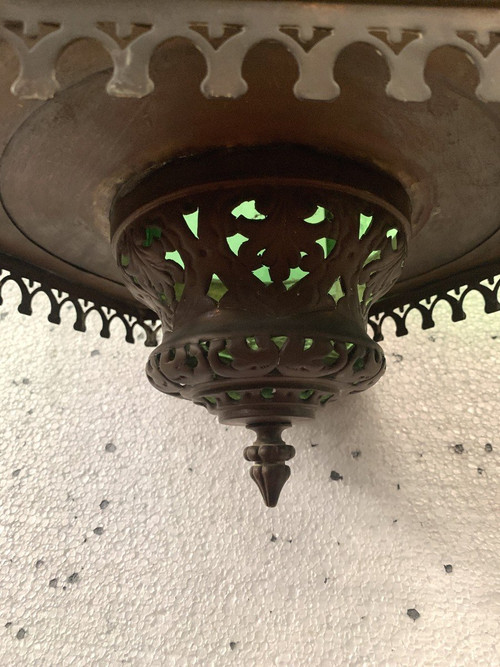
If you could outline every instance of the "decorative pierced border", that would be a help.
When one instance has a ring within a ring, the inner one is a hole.
[[[53,280],[44,279],[41,269],[34,270],[36,275],[16,260],[0,254],[0,308],[1,312],[3,286],[10,281],[16,282],[21,292],[21,301],[17,309],[21,314],[31,315],[33,298],[42,291],[48,298],[52,307],[47,319],[52,323],[60,325],[62,307],[69,303],[73,305],[76,317],[74,327],[78,331],[86,332],[86,319],[94,311],[100,315],[102,323],[100,335],[105,338],[110,338],[110,327],[113,320],[119,319],[125,327],[125,340],[133,344],[138,339],[137,332],[145,332],[145,347],[157,347],[160,339],[160,325],[156,314],[151,311],[128,309],[119,304],[103,304],[96,298],[77,296],[70,286],[63,286],[63,281],[57,279],[61,284],[61,289],[52,285]],[[450,305],[452,322],[466,320],[465,299],[470,292],[477,292],[483,297],[485,313],[500,312],[500,263],[495,263],[464,274],[457,279],[437,282],[424,289],[409,294],[384,299],[371,307],[368,322],[372,330],[374,342],[383,341],[383,328],[391,325],[387,320],[392,320],[396,336],[408,335],[407,320],[412,311],[417,310],[422,318],[421,328],[425,330],[435,327],[433,313],[437,305],[444,300]]]
[[[109,53],[114,72],[107,86],[108,94],[121,97],[142,97],[153,91],[154,85],[148,71],[151,57],[156,47],[169,39],[181,37],[191,41],[206,59],[207,74],[201,85],[202,92],[209,97],[237,98],[248,90],[240,69],[250,48],[263,41],[277,41],[291,53],[297,62],[299,73],[293,92],[299,99],[332,100],[341,92],[332,72],[338,56],[349,45],[359,42],[370,44],[385,60],[391,76],[385,92],[400,101],[424,101],[432,95],[424,76],[427,59],[434,50],[442,46],[453,46],[465,52],[477,69],[480,81],[475,93],[482,101],[500,101],[500,47],[493,37],[500,32],[500,10],[488,8],[428,7],[290,2],[286,1],[230,0],[149,0],[139,7],[135,0],[123,0],[119,3],[104,3],[99,0],[81,2],[28,0],[20,4],[17,0],[3,0],[0,9],[0,37],[13,47],[20,61],[20,73],[10,90],[22,98],[49,99],[59,88],[55,73],[58,56],[66,46],[78,39],[92,39],[100,43]],[[15,30],[22,23],[22,36]]]
[[[160,326],[154,313],[125,308],[123,304],[104,304],[98,299],[98,293],[82,295],[81,291],[59,279],[55,281],[61,285],[61,290],[53,285],[54,281],[42,270],[19,266],[19,261],[0,254],[0,309],[3,302],[2,293],[4,286],[10,282],[14,282],[20,290],[20,302],[17,310],[22,314],[29,315],[33,314],[33,301],[38,294],[43,293],[48,298],[50,305],[50,311],[47,318],[52,324],[60,324],[63,307],[68,304],[72,305],[75,318],[74,329],[83,332],[87,330],[86,324],[87,320],[92,313],[96,313],[100,316],[101,324],[100,337],[109,338],[111,334],[111,323],[117,319],[123,324],[125,331],[125,340],[130,343],[136,342],[139,338],[141,331],[145,336],[144,344],[148,347],[155,347],[158,343]],[[33,277],[27,277],[31,272]]]
[[[477,292],[483,297],[485,313],[491,313],[500,311],[500,264],[497,263],[466,272],[454,278],[440,281],[425,288],[399,297],[395,296],[387,299],[383,299],[371,308],[368,322],[373,332],[373,339],[378,342],[384,339],[382,331],[383,327],[387,327],[386,321],[390,319],[395,326],[395,336],[403,336],[409,333],[407,326],[407,320],[411,312],[415,310],[420,313],[422,320],[421,326],[424,330],[436,326],[433,315],[436,307],[439,303],[445,301],[451,307],[451,320],[457,322],[466,319],[465,302],[466,297],[472,292]]]

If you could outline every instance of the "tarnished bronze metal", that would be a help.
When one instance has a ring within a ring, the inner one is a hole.
[[[254,462],[251,475],[258,484],[267,504],[274,505],[289,472],[283,462],[294,454],[279,435],[289,422],[313,417],[318,407],[347,393],[357,393],[373,385],[386,369],[382,349],[366,335],[368,309],[397,280],[405,261],[410,202],[403,188],[388,176],[367,165],[298,147],[273,146],[264,148],[227,150],[167,164],[131,187],[125,185],[114,206],[112,217],[114,251],[125,281],[135,298],[160,315],[164,333],[162,343],[150,356],[146,372],[151,383],[160,391],[201,404],[225,423],[246,424],[260,435],[255,446],[246,450],[246,458]]]
[[[423,328],[432,327],[435,304],[446,299],[453,320],[464,319],[464,298],[472,289],[483,295],[486,312],[499,310],[500,206],[500,134],[499,1],[438,0],[309,2],[234,0],[169,0],[69,3],[65,0],[5,0],[0,6],[0,287],[13,280],[20,286],[20,312],[30,313],[33,298],[42,291],[50,301],[49,321],[58,323],[62,304],[73,303],[76,329],[85,330],[87,317],[97,311],[106,337],[112,321],[119,318],[129,342],[137,331],[154,347],[160,319],[165,337],[148,364],[149,379],[163,391],[201,403],[227,423],[243,423],[257,431],[257,442],[245,452],[267,504],[274,504],[285,481],[292,452],[280,439],[283,428],[343,393],[365,389],[383,373],[382,326],[407,334],[408,313],[418,309]],[[259,219],[233,214],[241,200],[254,201]],[[355,230],[361,215],[373,220],[361,236]],[[119,250],[117,267],[108,244],[111,236]],[[367,318],[375,339],[366,335]]]

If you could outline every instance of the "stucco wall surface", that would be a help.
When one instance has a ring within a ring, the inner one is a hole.
[[[1,466],[0,665],[236,665],[240,666],[499,665],[500,590],[499,463],[500,314],[484,316],[479,297],[467,297],[468,320],[452,325],[447,305],[438,307],[436,329],[420,331],[416,313],[408,337],[398,339],[386,328],[387,374],[374,389],[326,408],[317,421],[284,433],[298,451],[278,508],[266,510],[242,460],[242,449],[252,438],[244,429],[220,426],[202,409],[162,396],[150,387],[143,372],[148,349],[124,343],[119,323],[110,341],[99,338],[97,326],[85,335],[73,331],[71,311],[64,312],[62,326],[49,325],[42,296],[32,319],[17,314],[15,298],[8,298],[1,309],[0,438]]]

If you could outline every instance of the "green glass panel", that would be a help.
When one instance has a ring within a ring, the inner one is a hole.
[[[191,213],[187,214],[183,214],[184,221],[185,221],[188,227],[195,237],[198,238],[198,220],[199,208],[197,210]]]
[[[367,216],[363,214],[360,214],[359,227],[359,239],[361,239],[365,234],[369,228],[372,222],[373,218],[373,216]]]
[[[250,239],[239,233],[237,233],[227,238],[226,239],[229,247],[233,253],[237,256],[240,248],[243,243]]]
[[[362,303],[364,294],[366,289],[366,284],[358,284],[357,288],[358,292],[358,298],[360,302],[361,303]]]
[[[370,253],[370,254],[365,261],[363,265],[364,268],[367,264],[368,264],[381,258],[381,251],[379,250],[375,250]]]
[[[265,284],[269,284],[272,282],[270,277],[269,268],[265,266],[260,267],[260,268],[253,271],[252,272],[261,282]]]
[[[239,392],[233,391],[227,391],[226,393],[228,397],[232,399],[233,400],[237,401],[241,400],[241,395]]]
[[[393,251],[397,250],[398,244],[397,238],[398,230],[395,228],[393,228],[388,230],[386,236],[391,239],[391,243],[392,249]]]
[[[155,239],[161,238],[161,228],[154,226],[147,226],[145,230],[145,234],[146,238],[143,242],[143,247],[150,247]]]
[[[290,270],[289,277],[284,283],[286,288],[289,289],[296,283],[304,277],[310,274],[309,272],[303,271],[301,268],[297,267]]]
[[[304,221],[310,224],[317,224],[324,221],[325,219],[325,211],[324,207],[318,206],[314,214],[309,217],[304,219]]]
[[[120,260],[121,266],[126,267],[129,265],[130,260],[129,256],[122,254],[121,255]]]
[[[210,396],[204,396],[203,398],[211,404],[214,405],[216,404],[216,399],[214,397]]]
[[[316,243],[323,249],[324,258],[327,258],[334,248],[336,244],[336,240],[330,238],[324,237],[317,240],[316,239]]]
[[[185,268],[184,262],[181,256],[178,251],[173,251],[171,252],[166,252],[165,255],[165,260],[172,261],[173,261],[183,268]]]
[[[221,301],[220,300],[228,290],[227,288],[220,279],[217,274],[213,273],[211,283],[207,293],[208,296],[218,302]]]
[[[336,303],[338,303],[340,299],[344,297],[346,295],[345,294],[342,287],[340,276],[333,284],[328,293],[332,296]]]
[[[275,336],[271,338],[271,339],[280,350],[288,339],[288,337],[286,336]]]
[[[272,399],[274,396],[276,390],[273,388],[267,387],[262,389],[260,393],[262,397],[268,399]]]
[[[241,203],[232,210],[232,214],[235,218],[239,218],[241,216],[249,220],[262,220],[266,218],[266,216],[260,213],[256,208],[256,204],[255,200],[249,200]]]
[[[221,361],[227,365],[230,365],[233,360],[233,356],[226,350],[228,349],[224,349],[218,352],[218,356],[221,360]]]
[[[255,337],[246,337],[246,342],[249,348],[255,351],[257,351],[261,349],[258,345]]]
[[[310,398],[314,393],[314,390],[310,389],[309,390],[305,390],[300,393],[299,396],[301,400],[306,400]]]
[[[326,220],[331,221],[333,218],[333,213],[321,206],[317,206],[315,213],[307,218],[304,219],[304,221],[310,224],[317,224],[322,222]]]
[[[320,402],[322,404],[326,403],[333,395],[334,394],[326,394],[321,397]]]
[[[312,338],[305,338],[304,341],[304,351],[305,351],[311,348],[314,342]]]

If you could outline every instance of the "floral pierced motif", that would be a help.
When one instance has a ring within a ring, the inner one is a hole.
[[[338,189],[284,184],[226,186],[161,197],[128,219],[115,238],[115,252],[127,283],[136,297],[159,314],[164,326],[163,343],[152,353],[146,370],[150,381],[158,390],[197,402],[227,421],[258,419],[271,409],[283,417],[311,416],[315,408],[343,394],[361,391],[374,384],[386,369],[382,349],[365,334],[369,304],[387,291],[399,276],[406,252],[406,238],[403,216],[392,209]]]
[[[163,203],[138,217],[122,234],[117,245],[117,255],[130,289],[138,299],[159,313],[166,330],[181,327],[189,320],[216,309],[231,309],[276,316],[290,316],[298,312],[335,311],[364,321],[371,302],[390,288],[400,273],[406,252],[406,242],[399,218],[386,210],[350,195],[287,187],[274,188],[261,186],[244,193],[225,191],[192,196],[189,202],[176,200]],[[257,214],[254,219],[237,212],[245,202],[253,204]]]

